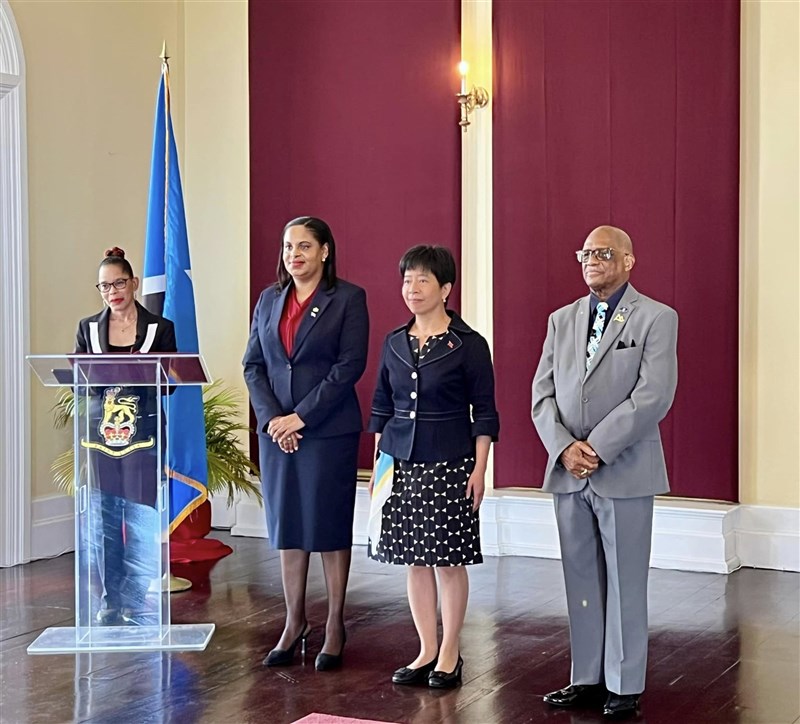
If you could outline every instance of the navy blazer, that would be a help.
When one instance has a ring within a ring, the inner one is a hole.
[[[368,431],[381,433],[379,449],[395,458],[417,462],[445,461],[474,454],[476,436],[488,435],[496,442],[499,432],[499,419],[495,405],[493,368],[488,344],[482,336],[471,328],[454,312],[448,312],[451,320],[446,336],[437,343],[418,365],[411,351],[408,334],[412,322],[389,333],[384,342]]]
[[[301,434],[313,437],[327,437],[362,431],[363,424],[355,387],[366,366],[369,326],[365,290],[339,279],[334,287],[328,289],[324,281],[319,286],[298,329],[291,358],[287,354],[279,335],[280,318],[292,284],[281,290],[274,285],[263,291],[255,307],[249,340],[243,361],[244,375],[257,420],[259,433],[266,434],[268,423],[273,417],[297,413],[306,425]]]

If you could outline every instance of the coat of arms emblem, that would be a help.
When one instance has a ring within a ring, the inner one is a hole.
[[[121,387],[112,387],[105,389],[103,403],[103,416],[99,425],[98,431],[107,446],[116,448],[128,446],[136,432],[136,420],[138,412],[138,405],[139,397],[134,395],[118,396],[121,391]]]

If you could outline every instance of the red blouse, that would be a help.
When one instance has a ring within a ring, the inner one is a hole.
[[[296,292],[296,288],[293,286],[286,300],[282,313],[279,325],[279,334],[287,355],[291,357],[293,350],[295,338],[303,318],[304,313],[309,306],[316,293],[316,288],[303,303],[298,302]]]

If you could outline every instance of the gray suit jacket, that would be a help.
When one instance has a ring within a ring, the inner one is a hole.
[[[601,465],[588,479],[593,490],[602,497],[628,498],[661,494],[670,490],[658,425],[670,409],[677,385],[677,314],[672,308],[640,294],[629,284],[612,317],[607,320],[601,343],[588,374],[585,368],[590,305],[588,295],[554,312],[549,318],[548,331],[532,387],[532,419],[549,455],[543,489],[555,493],[568,493],[580,491],[587,482],[574,478],[559,462],[560,454],[575,440],[587,440],[602,460]]]

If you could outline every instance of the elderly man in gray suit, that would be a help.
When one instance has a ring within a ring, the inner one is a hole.
[[[670,409],[677,385],[677,313],[671,308],[641,294],[628,282],[635,260],[631,239],[622,229],[602,225],[591,232],[577,255],[590,294],[554,312],[549,318],[548,331],[532,388],[532,419],[549,456],[543,490],[553,493],[569,612],[572,667],[570,685],[546,695],[544,701],[552,706],[569,707],[603,703],[605,717],[622,717],[638,712],[640,695],[644,691],[648,641],[647,589],[654,497],[670,490],[658,425]]]

